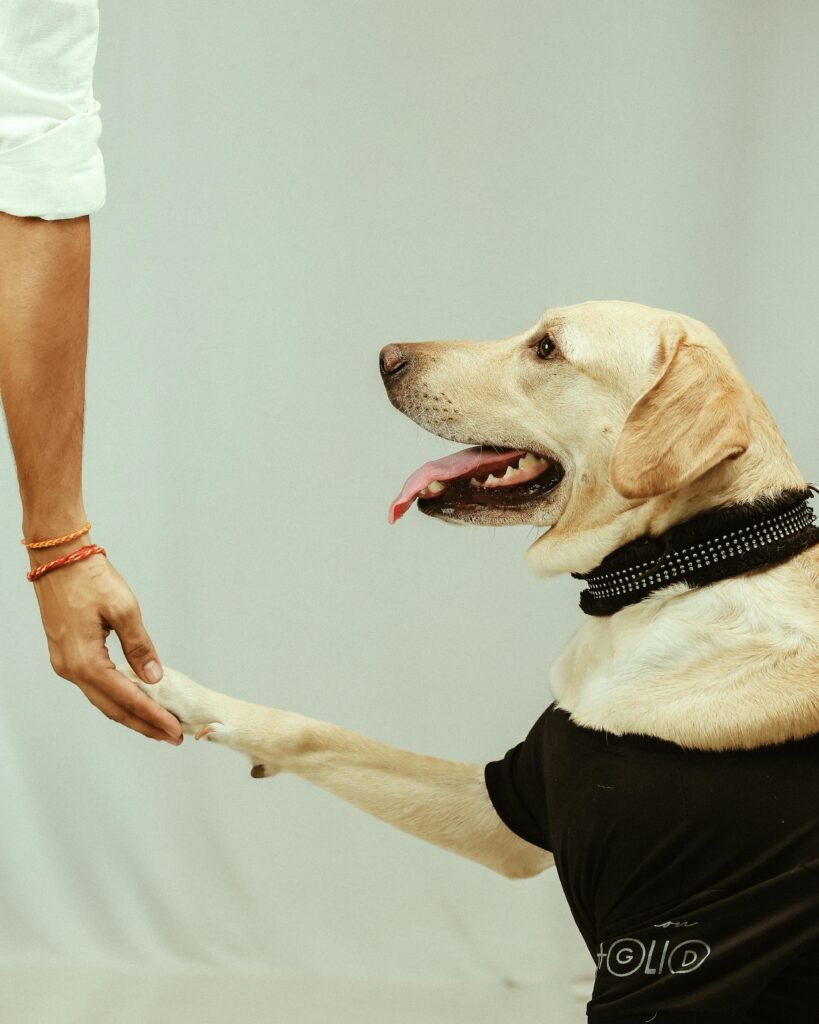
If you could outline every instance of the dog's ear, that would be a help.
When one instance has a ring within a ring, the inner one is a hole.
[[[659,365],[657,379],[632,407],[613,451],[610,464],[610,475],[614,488],[627,499],[645,499],[675,490],[691,482],[726,459],[740,456],[747,448],[750,438],[741,389],[736,379],[712,350],[690,338],[680,320],[669,318],[659,329]]]

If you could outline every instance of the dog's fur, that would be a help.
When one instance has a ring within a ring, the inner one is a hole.
[[[656,535],[704,510],[806,485],[761,397],[746,383],[724,345],[706,325],[686,316],[626,302],[600,301],[547,311],[535,327],[506,341],[401,343],[403,371],[384,377],[391,403],[426,429],[456,442],[525,449],[558,460],[566,472],[556,489],[527,505],[505,508],[425,502],[422,510],[447,521],[485,525],[528,524],[548,529],[527,550],[527,566],[538,576],[590,571],[611,551],[640,535]],[[641,733],[704,749],[748,748],[819,732],[819,546],[777,567],[692,590],[678,583],[608,617],[588,617],[551,669],[552,693],[578,724],[615,733]],[[511,877],[530,877],[553,863],[551,855],[515,835],[499,819],[486,793],[482,766],[405,752],[343,728],[290,712],[249,704],[207,689],[167,666],[157,686],[143,685],[127,664],[117,667],[181,719],[184,728],[247,754],[257,778],[290,770],[402,829]],[[537,345],[547,334],[557,347],[545,358]]]

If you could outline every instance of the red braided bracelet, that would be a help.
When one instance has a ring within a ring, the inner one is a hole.
[[[25,574],[29,581],[34,582],[44,574],[49,571],[70,563],[81,560],[96,553],[100,553],[107,556],[105,549],[98,545],[95,544],[91,545],[87,545],[55,560],[38,566]]]

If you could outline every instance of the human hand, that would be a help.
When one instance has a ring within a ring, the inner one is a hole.
[[[118,671],[109,655],[105,641],[112,628],[118,637],[125,657],[136,674],[147,683],[155,682],[146,673],[146,665],[152,660],[159,664],[159,658],[143,624],[138,602],[125,580],[105,556],[96,554],[46,573],[33,583],[48,643],[51,665],[57,675],[75,684],[106,717],[144,735],[178,745],[182,742],[181,728],[177,719],[144,693],[134,682]],[[80,540],[30,552],[32,567],[54,559],[92,541],[86,536]]]

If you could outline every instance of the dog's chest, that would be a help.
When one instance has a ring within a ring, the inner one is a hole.
[[[551,691],[578,724],[619,734],[643,733],[697,749],[753,748],[819,732],[819,623],[815,606],[805,602],[803,589],[788,585],[788,566],[754,577],[724,581],[695,591],[674,587],[609,617],[588,617],[551,668]]]

